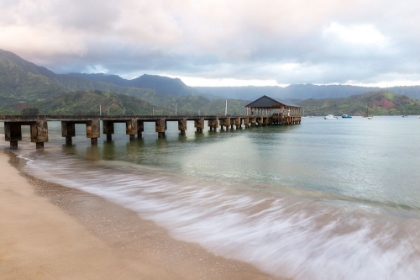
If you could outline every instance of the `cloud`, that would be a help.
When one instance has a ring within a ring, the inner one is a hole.
[[[150,1],[114,0],[99,2],[95,0],[22,0],[10,1],[0,0],[0,48],[12,51],[29,60],[59,72],[72,72],[104,70],[129,77],[145,73],[162,74],[206,80],[212,79],[229,81],[266,81],[270,83],[274,80],[281,84],[296,83],[342,83],[383,82],[384,78],[399,81],[420,81],[420,56],[418,52],[420,45],[417,28],[420,24],[420,18],[416,13],[420,8],[420,2],[409,0],[400,3],[388,0],[379,1],[343,0],[298,0],[292,1],[256,0],[244,1],[228,0],[177,0],[173,1],[161,0]]]
[[[378,31],[374,26],[367,24],[362,25],[346,26],[341,25],[333,21],[328,27],[324,29],[323,34],[326,37],[330,36],[338,38],[344,42],[356,45],[367,46],[371,46],[377,48],[383,48],[389,45],[389,39]]]

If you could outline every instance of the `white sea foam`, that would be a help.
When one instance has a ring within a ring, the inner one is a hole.
[[[111,166],[103,165],[99,168],[69,156],[56,157],[53,161],[39,158],[35,161],[29,160],[25,171],[33,175],[65,186],[79,189],[105,198],[137,212],[141,217],[149,219],[164,227],[176,238],[187,241],[196,242],[215,254],[248,262],[271,274],[299,279],[420,279],[420,250],[417,232],[420,227],[419,220],[405,221],[384,218],[379,214],[361,212],[361,210],[336,207],[306,198],[300,198],[255,192],[235,186],[226,186],[181,180],[173,175],[150,169],[132,171],[125,169],[114,170]]]

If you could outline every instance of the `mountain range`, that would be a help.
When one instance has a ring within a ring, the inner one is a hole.
[[[313,99],[336,98],[344,98],[355,95],[384,90],[383,88],[375,87],[365,87],[345,85],[324,85],[302,84],[293,84],[286,87],[270,86],[266,86],[258,87],[254,86],[238,87],[196,87],[197,90],[202,93],[208,93],[217,96],[226,96],[230,98],[253,100],[265,95],[277,98],[298,100]],[[398,94],[407,96],[411,98],[420,100],[420,86],[400,86],[396,87],[385,88],[389,91]]]
[[[291,85],[285,88],[279,87],[194,87],[187,86],[181,79],[150,75],[146,75],[130,80],[124,79],[116,75],[75,73],[65,74],[57,74],[44,67],[38,66],[25,60],[11,52],[0,50],[0,114],[15,114],[28,107],[38,107],[41,113],[59,113],[68,114],[93,112],[98,112],[100,104],[104,111],[113,114],[149,114],[154,112],[164,114],[172,114],[176,112],[180,114],[223,114],[226,100],[228,100],[230,114],[244,114],[244,105],[264,95],[276,98],[290,99],[306,108],[306,113],[317,114],[324,114],[324,110],[332,110],[341,106],[340,104],[353,103],[353,108],[344,113],[361,114],[366,104],[371,103],[377,107],[382,108],[382,103],[375,103],[371,100],[374,92],[379,96],[373,98],[384,98],[394,104],[394,107],[381,110],[377,109],[377,114],[395,114],[409,111],[417,114],[417,106],[415,101],[410,101],[410,109],[407,102],[402,102],[403,98],[420,100],[420,86],[402,87],[395,87],[386,89],[350,86],[346,85],[325,85],[321,86],[310,84]],[[330,109],[329,104],[337,104]],[[401,98],[398,94],[406,96]]]

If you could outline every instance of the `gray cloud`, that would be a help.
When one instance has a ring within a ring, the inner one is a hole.
[[[420,20],[416,13],[420,7],[419,1],[409,0],[399,2],[387,0],[379,1],[344,0],[248,1],[223,0],[217,1],[193,1],[189,0],[167,1],[163,0],[149,1],[120,0],[99,2],[94,0],[60,1],[44,0],[32,1],[28,0],[10,1],[0,1],[0,43],[0,48],[12,51],[29,60],[59,72],[103,71],[130,76],[146,73],[218,79],[224,78],[274,80],[281,84],[296,83],[338,83],[371,84],[388,82],[403,83],[420,83],[420,37],[417,30]]]

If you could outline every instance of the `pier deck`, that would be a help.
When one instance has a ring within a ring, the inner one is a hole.
[[[91,144],[95,146],[100,135],[101,120],[102,122],[103,134],[107,135],[107,140],[111,142],[114,131],[114,123],[126,123],[126,133],[132,141],[136,137],[141,138],[144,130],[144,122],[151,122],[155,123],[155,128],[158,138],[165,137],[165,133],[168,121],[177,121],[180,133],[184,135],[187,128],[187,121],[194,121],[194,126],[197,132],[202,132],[205,126],[203,122],[207,121],[210,131],[216,131],[218,127],[228,130],[233,129],[247,128],[251,126],[284,125],[292,125],[301,123],[301,115],[293,115],[273,114],[275,115],[229,116],[219,116],[215,115],[207,116],[176,116],[172,115],[150,116],[104,116],[98,115],[92,116],[74,115],[40,115],[36,116],[14,115],[0,115],[0,122],[4,122],[5,141],[10,141],[10,148],[18,148],[18,141],[22,141],[22,136],[21,125],[30,125],[31,142],[35,142],[37,149],[44,147],[44,142],[48,142],[48,121],[61,121],[62,133],[62,137],[66,137],[66,144],[70,145],[75,134],[75,124],[86,124],[86,137],[91,139]]]

